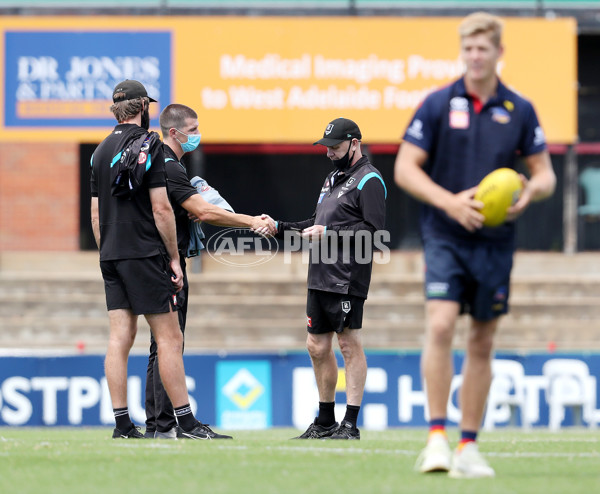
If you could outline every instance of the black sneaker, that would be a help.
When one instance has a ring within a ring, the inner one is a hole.
[[[113,439],[117,438],[134,439],[146,439],[146,437],[140,432],[140,428],[136,426],[132,426],[128,431],[124,432],[116,428],[114,429],[112,437]]]
[[[148,439],[154,439],[156,430],[146,429],[144,433],[144,437]]]
[[[335,439],[348,440],[360,440],[360,433],[359,429],[351,424],[350,422],[343,420],[337,429],[330,435],[323,439],[330,439],[337,440]]]
[[[317,417],[304,433],[298,436],[291,439],[322,439],[327,437],[334,433],[338,427],[339,424],[336,422],[331,426],[328,427],[317,424]]]
[[[180,439],[209,440],[216,439],[232,439],[232,436],[225,435],[214,432],[207,424],[203,424],[198,422],[196,426],[190,431],[186,432],[181,427],[177,426],[177,438]]]

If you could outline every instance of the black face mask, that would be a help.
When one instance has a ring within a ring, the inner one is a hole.
[[[339,171],[344,171],[348,169],[351,162],[355,154],[355,150],[350,158],[350,151],[352,144],[350,144],[347,153],[342,157],[338,159],[334,160],[332,159],[331,161],[334,167]]]
[[[149,105],[146,105],[145,108],[142,113],[141,120],[141,127],[145,129],[145,130],[149,130],[150,123],[149,110]]]

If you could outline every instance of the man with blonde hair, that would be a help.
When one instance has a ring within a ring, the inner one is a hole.
[[[395,182],[422,203],[421,226],[425,260],[426,330],[421,366],[430,419],[430,430],[427,445],[419,457],[416,467],[419,472],[449,471],[451,477],[491,477],[496,474],[479,452],[476,440],[484,412],[491,381],[491,362],[494,337],[500,316],[508,312],[510,277],[515,247],[515,220],[532,202],[549,197],[554,191],[556,181],[542,130],[531,103],[504,85],[497,76],[496,69],[504,49],[501,42],[502,26],[500,19],[484,12],[477,12],[466,17],[460,25],[460,53],[465,66],[464,76],[449,85],[430,94],[416,112],[407,129],[395,163]],[[483,227],[482,203],[473,199],[477,185],[485,175],[500,167],[515,168],[518,157],[522,158],[530,175],[529,180],[522,176],[523,190],[517,202],[508,209],[508,222],[496,228]],[[445,431],[450,386],[453,376],[452,343],[458,316],[464,313],[470,314],[471,324],[468,332],[459,401],[462,414],[460,425],[461,440],[453,454]]]
[[[468,37],[480,34],[486,34],[489,39],[495,47],[500,47],[503,28],[503,22],[497,17],[484,12],[477,12],[464,18],[459,27],[459,33],[461,40]]]

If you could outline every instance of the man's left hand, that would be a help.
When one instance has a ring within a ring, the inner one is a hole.
[[[320,240],[323,236],[325,232],[326,227],[322,225],[314,225],[305,229],[301,232],[301,236],[309,240]]]
[[[507,211],[506,221],[513,221],[519,217],[524,212],[531,202],[531,190],[527,187],[528,181],[526,177],[522,174],[520,174],[521,181],[523,185],[522,191],[518,199]]]

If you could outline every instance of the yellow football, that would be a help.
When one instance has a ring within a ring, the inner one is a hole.
[[[522,188],[522,183],[519,175],[515,170],[508,168],[499,168],[485,176],[479,185],[474,197],[477,200],[481,201],[484,205],[480,212],[485,216],[484,225],[490,227],[495,227],[504,223],[506,219],[507,209],[517,201],[520,195]]]

